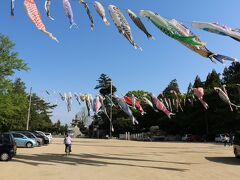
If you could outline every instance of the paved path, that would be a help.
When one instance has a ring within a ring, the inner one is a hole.
[[[73,146],[73,152],[69,157],[64,156],[64,150],[63,139],[54,139],[53,143],[47,146],[29,149],[19,147],[17,155],[12,161],[6,162],[0,162],[0,180],[90,180],[240,180],[240,159],[235,158],[232,151],[232,147],[225,147],[221,145],[198,143],[178,143],[156,142],[139,142],[131,141],[109,140],[75,139]]]

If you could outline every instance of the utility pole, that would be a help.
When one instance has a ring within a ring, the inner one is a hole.
[[[111,85],[111,99],[110,112],[110,140],[112,137],[112,80],[110,81]]]
[[[27,117],[27,121],[26,130],[30,129],[29,128],[30,112],[31,104],[32,88],[31,86],[30,91],[29,104],[28,113]]]

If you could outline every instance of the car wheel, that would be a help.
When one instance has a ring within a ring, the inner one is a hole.
[[[27,148],[32,148],[33,146],[34,145],[30,142],[29,141],[26,145]]]
[[[7,153],[3,153],[0,155],[0,159],[3,161],[5,161],[9,160],[9,154]]]
[[[39,141],[37,141],[37,146],[40,147],[41,145]]]

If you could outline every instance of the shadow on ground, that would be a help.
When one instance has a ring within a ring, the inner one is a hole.
[[[231,165],[240,165],[240,159],[238,159],[234,157],[204,157],[208,160],[216,163],[219,163]]]
[[[166,164],[170,164],[168,163],[179,165],[190,165],[191,163],[174,162],[168,161],[143,160],[139,159],[126,158],[107,156],[95,154],[73,154],[69,156],[67,156],[60,154],[34,154],[30,156],[26,155],[18,155],[12,160],[21,163],[23,163],[34,166],[47,165],[56,165],[60,164],[71,165],[84,165],[97,166],[95,167],[102,166],[112,165],[119,166],[133,167],[148,168],[162,170],[176,171],[181,172],[187,171],[188,169],[183,168],[165,167],[159,166],[159,162],[161,165]],[[146,165],[147,163],[151,163],[151,165]],[[152,163],[156,163],[153,166]],[[137,164],[133,162],[138,162]]]
[[[99,147],[106,148],[104,147],[115,148],[131,148],[148,149],[161,149],[174,150],[179,149],[177,150],[181,151],[181,149],[183,153],[186,148],[185,147],[171,146],[173,147],[165,146],[151,146],[135,145],[113,145],[103,144],[105,145],[99,144],[90,144],[84,143],[87,141],[80,142],[76,142],[76,141],[72,143],[74,146],[91,147]],[[191,147],[191,149],[201,150],[201,153],[203,149],[205,149],[209,150],[210,145],[205,147]],[[54,144],[60,144],[62,145],[64,143],[56,142],[51,143]],[[212,149],[216,149],[216,147],[211,147]],[[179,144],[183,144],[184,143],[179,142]],[[190,143],[186,143],[184,144],[189,144]],[[160,143],[158,144],[162,143],[162,142],[158,142]],[[193,151],[189,151],[187,152],[191,152]],[[167,142],[163,142],[164,143],[166,143]],[[197,144],[199,143],[194,143]]]

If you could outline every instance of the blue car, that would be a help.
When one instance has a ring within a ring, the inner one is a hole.
[[[15,140],[17,147],[25,147],[30,148],[38,146],[38,143],[34,140],[29,138],[23,134],[14,132],[10,133],[12,134]]]

